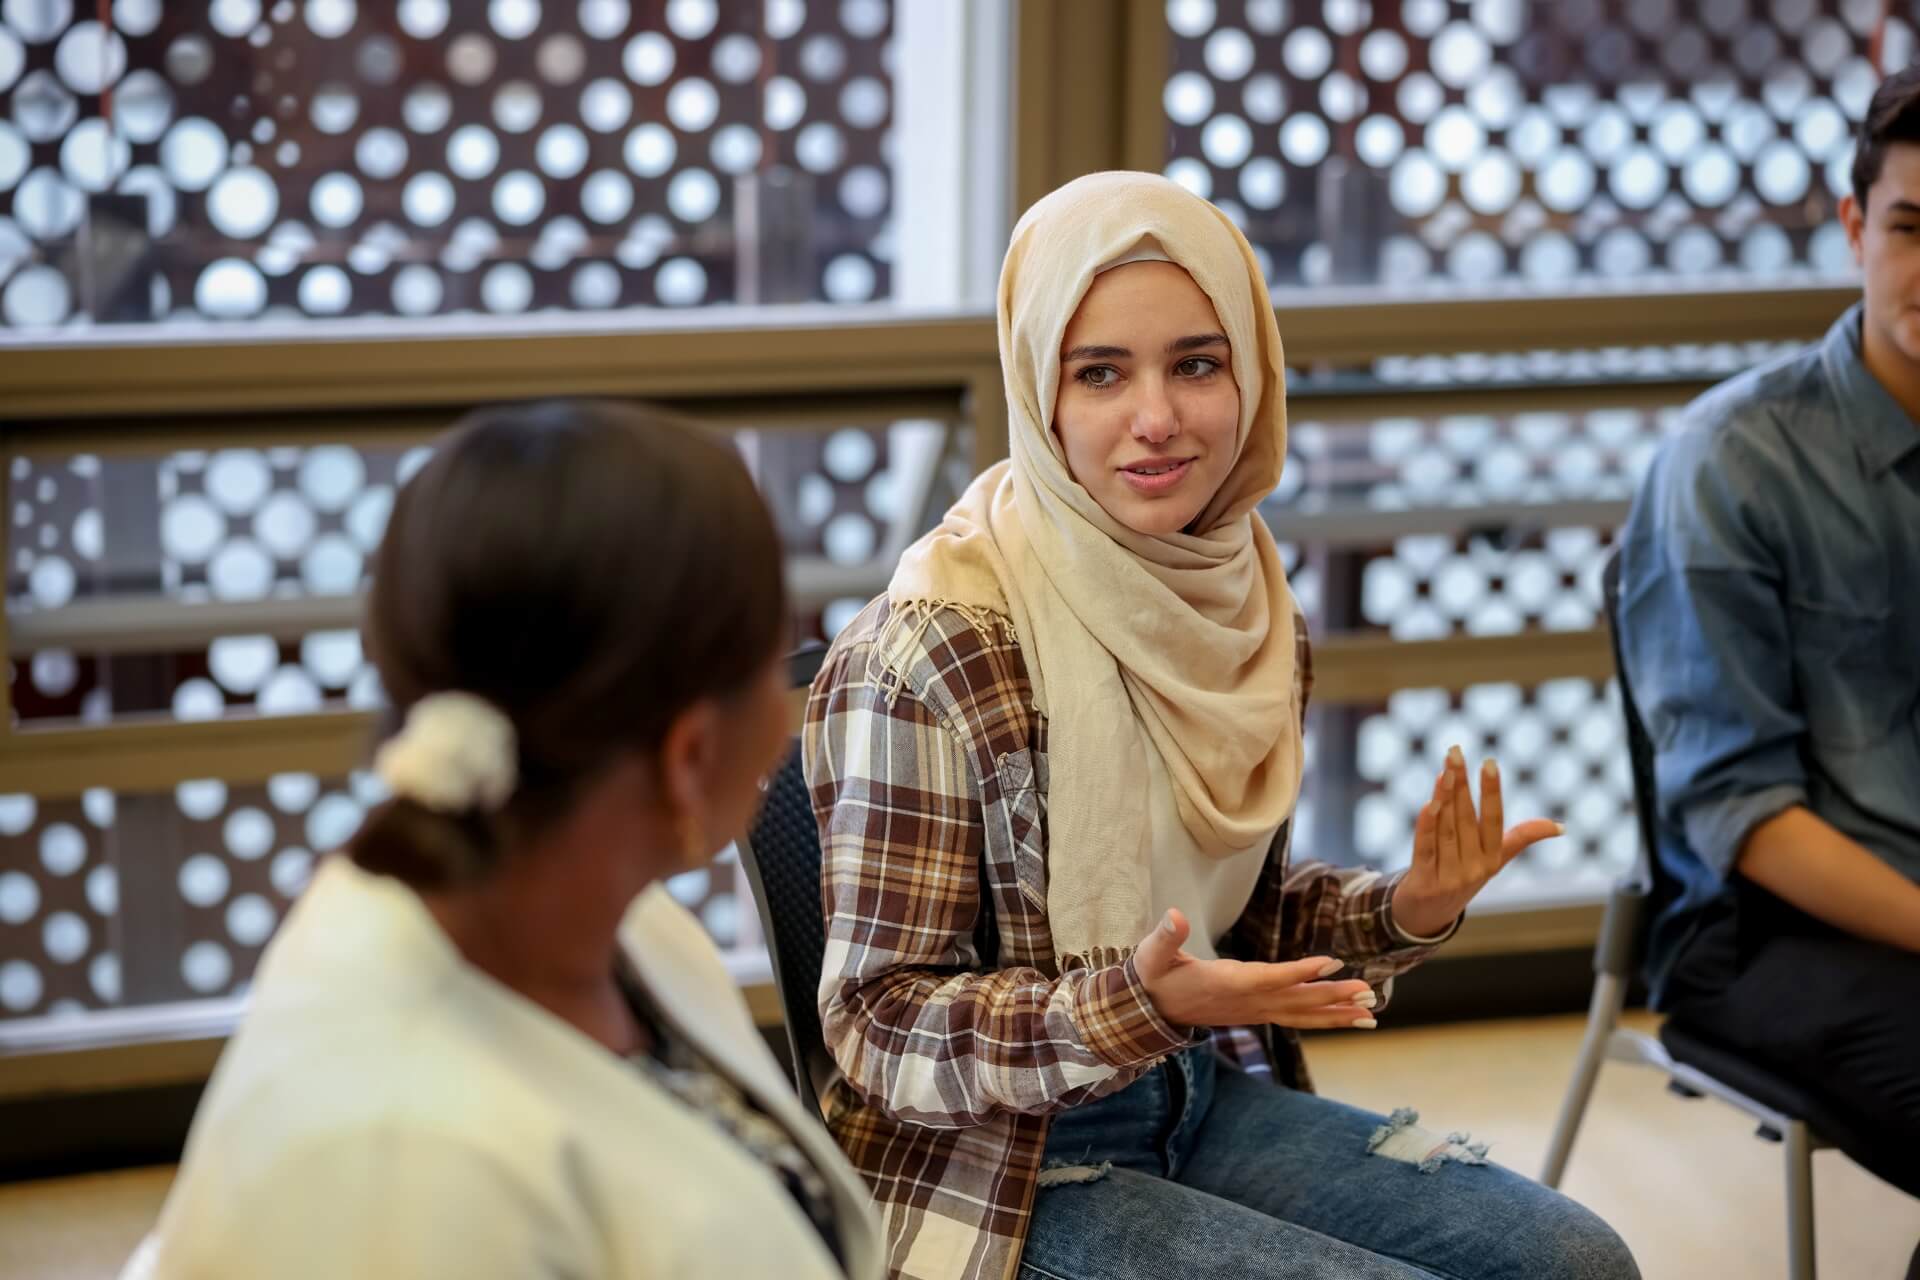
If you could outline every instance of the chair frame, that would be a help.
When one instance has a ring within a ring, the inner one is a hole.
[[[770,957],[774,985],[783,1013],[782,1021],[791,1057],[791,1069],[795,1087],[803,1099],[817,1105],[831,1068],[824,1045],[803,1044],[793,1017],[788,1014],[797,999],[812,1001],[815,993],[790,991],[778,953],[777,926],[751,831],[736,841],[741,863],[746,874]],[[823,664],[828,650],[824,645],[806,645],[787,656],[790,689],[796,693],[807,690]],[[763,790],[778,772],[797,767],[798,739],[797,732],[790,752],[763,785]]]
[[[1765,1104],[1692,1065],[1675,1059],[1657,1037],[1619,1026],[1629,987],[1642,962],[1648,901],[1657,875],[1652,780],[1636,765],[1633,782],[1641,844],[1636,869],[1613,886],[1594,953],[1596,980],[1573,1077],[1561,1106],[1539,1181],[1556,1189],[1563,1177],[1601,1066],[1610,1061],[1650,1067],[1667,1074],[1671,1091],[1686,1097],[1714,1096],[1757,1122],[1756,1136],[1781,1143],[1786,1187],[1789,1280],[1814,1280],[1816,1272],[1812,1152],[1831,1147],[1806,1121]],[[1603,575],[1603,591],[1629,745],[1646,739],[1632,695],[1622,658],[1617,609],[1619,567],[1617,550],[1608,560]]]

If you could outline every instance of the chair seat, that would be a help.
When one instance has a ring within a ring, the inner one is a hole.
[[[1753,1061],[1749,1056],[1709,1039],[1669,1018],[1661,1027],[1659,1037],[1671,1057],[1706,1074],[1788,1118],[1803,1120],[1817,1134],[1831,1142],[1837,1132],[1835,1115],[1818,1098]]]

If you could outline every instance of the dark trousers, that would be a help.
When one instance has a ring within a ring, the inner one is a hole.
[[[1734,910],[1702,931],[1679,957],[1663,1003],[1676,1023],[1746,1055],[1819,1100],[1823,1114],[1816,1128],[1860,1165],[1909,1194],[1920,1196],[1920,954],[1853,937],[1811,918],[1744,881],[1736,886]]]

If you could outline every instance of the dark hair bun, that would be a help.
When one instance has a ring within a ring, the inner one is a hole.
[[[447,889],[483,878],[494,866],[498,844],[489,821],[481,815],[450,815],[434,811],[405,797],[390,799],[371,811],[351,841],[351,858],[365,870],[391,876],[423,889]]]

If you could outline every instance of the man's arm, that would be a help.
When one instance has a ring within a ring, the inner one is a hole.
[[[1623,542],[1621,619],[1628,680],[1657,749],[1655,770],[1663,819],[1683,833],[1688,847],[1723,879],[1737,873],[1806,913],[1855,936],[1920,952],[1920,888],[1810,810],[1803,750],[1807,731],[1784,601],[1783,532],[1768,521],[1770,496],[1782,488],[1767,459],[1740,438],[1689,431],[1671,441],[1646,476]]]
[[[1756,825],[1740,850],[1736,867],[1746,878],[1808,914],[1858,937],[1920,952],[1920,887],[1805,807],[1795,805]]]

